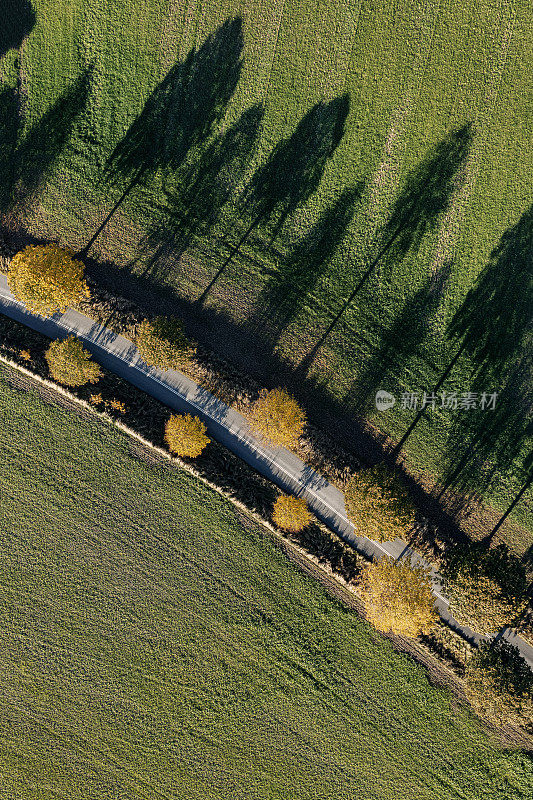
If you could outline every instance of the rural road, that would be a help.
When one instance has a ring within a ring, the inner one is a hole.
[[[402,540],[380,544],[355,534],[353,525],[346,516],[344,497],[340,491],[285,448],[270,447],[253,436],[243,416],[179,372],[173,370],[163,371],[147,366],[141,359],[133,343],[71,308],[66,313],[44,318],[30,313],[10,292],[5,275],[0,274],[0,312],[52,338],[62,338],[67,334],[73,333],[81,339],[100,364],[179,413],[194,412],[203,420],[210,435],[282,489],[305,498],[315,515],[366,557],[375,558],[385,554],[396,558],[402,554],[410,556],[413,561],[426,562]],[[471,629],[459,624],[449,613],[448,602],[442,593],[437,574],[434,573],[434,593],[439,614],[453,629],[469,640],[477,642],[482,638]],[[533,647],[506,628],[502,636],[517,646],[529,665],[533,670]]]

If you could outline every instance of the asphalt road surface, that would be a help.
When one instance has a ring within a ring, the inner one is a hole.
[[[193,412],[203,420],[211,437],[217,440],[286,492],[304,497],[315,515],[361,553],[370,558],[377,558],[385,554],[397,558],[401,555],[408,556],[414,561],[426,562],[402,540],[380,543],[355,535],[354,528],[346,515],[344,496],[339,490],[287,449],[271,447],[254,437],[245,419],[233,408],[229,407],[181,373],[173,370],[164,371],[147,366],[141,359],[133,343],[71,308],[65,313],[45,318],[32,314],[19,302],[15,300],[7,285],[7,278],[0,274],[0,312],[52,338],[62,338],[72,333],[79,337],[101,365],[162,402],[173,410],[181,413]],[[456,631],[472,642],[477,642],[482,638],[471,629],[458,623],[449,613],[449,604],[442,592],[438,575],[433,571],[435,603],[440,616]],[[509,629],[505,629],[502,635],[518,647],[533,670],[533,648]]]

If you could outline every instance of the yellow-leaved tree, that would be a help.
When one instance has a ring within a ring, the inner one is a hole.
[[[258,399],[253,405],[249,415],[250,422],[255,430],[265,439],[272,444],[291,448],[296,447],[305,427],[306,421],[305,413],[294,398],[290,396],[286,390],[279,388],[268,391],[263,389]]]
[[[352,477],[345,490],[346,509],[349,517],[354,525],[356,534],[380,541],[392,540],[403,536],[413,524],[415,519],[415,508],[408,490],[402,479],[383,463],[373,468],[362,470]]]
[[[311,523],[312,515],[308,509],[306,501],[302,498],[286,495],[281,495],[276,501],[273,508],[272,518],[276,526],[283,530],[295,533],[301,531]]]
[[[81,341],[73,336],[53,341],[45,353],[51,375],[57,381],[65,385],[73,387],[80,386],[90,383],[95,383],[102,377],[103,373],[98,363],[92,361],[91,355],[82,345]]]
[[[139,326],[135,339],[136,345],[142,358],[148,365],[157,367],[164,370],[171,369],[178,370],[183,368],[193,355],[194,349],[184,333],[180,322],[177,318],[159,316],[151,320],[145,319]]]
[[[181,457],[188,457],[193,458],[199,456],[207,445],[211,440],[206,436],[206,427],[202,421],[197,417],[190,414],[183,415],[172,415],[166,423],[165,432],[165,440],[171,452]]]
[[[89,290],[83,276],[84,267],[82,262],[74,258],[72,252],[55,244],[28,246],[14,256],[9,265],[8,274],[8,284],[15,297],[23,303],[29,311],[44,316],[63,311],[89,297]]]
[[[414,638],[420,634],[430,632],[437,620],[437,613],[435,609],[429,570],[421,565],[412,565],[407,559],[397,563],[387,558],[382,558],[366,567],[362,583],[362,594],[368,619],[380,631]]]

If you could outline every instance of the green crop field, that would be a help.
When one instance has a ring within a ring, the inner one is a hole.
[[[2,577],[0,599],[0,794],[1,798],[130,799],[289,798],[460,800],[530,800],[533,763],[523,752],[498,750],[468,711],[456,706],[449,694],[430,685],[422,668],[396,652],[365,623],[328,596],[317,583],[297,571],[255,523],[243,525],[232,505],[187,474],[164,465],[151,466],[133,455],[128,438],[110,426],[66,412],[8,384],[8,371],[2,366],[0,383],[1,455],[0,492]]]
[[[479,488],[501,510],[523,482],[528,408],[521,350],[531,302],[531,188],[533,176],[530,72],[533,59],[533,12],[530,0],[390,1],[347,0],[224,0],[33,0],[34,20],[27,0],[8,0],[8,15],[20,15],[19,34],[4,35],[0,108],[0,174],[4,188],[1,206],[8,223],[82,249],[105,221],[90,253],[109,264],[108,276],[121,266],[176,300],[176,309],[195,315],[202,300],[205,338],[223,348],[228,337],[243,363],[270,384],[286,382],[312,407],[314,398],[341,412],[364,416],[398,438],[414,416],[400,405],[401,392],[429,392],[458,348],[448,337],[451,320],[479,278],[478,317],[469,318],[468,339],[475,341],[480,325],[491,327],[492,346],[462,355],[443,388],[448,391],[501,392],[498,420],[479,445],[489,412],[430,410],[407,444],[414,466],[453,485]],[[394,392],[398,401],[391,412],[377,414],[372,401],[378,387]],[[516,350],[495,354],[499,335],[511,337]],[[482,359],[494,367],[476,376]],[[525,522],[525,505],[519,506],[516,519]],[[463,464],[465,446],[472,457]]]

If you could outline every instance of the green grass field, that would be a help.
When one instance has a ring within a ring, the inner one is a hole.
[[[533,777],[532,759],[522,753],[498,750],[468,711],[456,707],[450,695],[429,685],[423,669],[395,651],[363,622],[325,594],[319,585],[296,570],[254,522],[243,526],[233,506],[183,472],[164,466],[151,467],[133,455],[125,435],[106,425],[69,414],[7,384],[4,366],[0,383],[1,455],[0,493],[2,585],[0,607],[0,685],[2,695],[0,737],[0,798],[36,799],[195,798],[280,798],[463,800],[530,800]]]
[[[251,224],[251,232],[209,290],[204,303],[222,315],[242,345],[243,359],[275,385],[309,354],[360,282],[400,210],[412,209],[403,233],[364,282],[308,366],[308,384],[298,374],[294,382],[305,400],[317,382],[326,399],[341,411],[366,415],[387,433],[399,437],[413,417],[399,406],[385,416],[372,409],[377,387],[396,393],[429,391],[456,350],[445,338],[451,318],[480,274],[487,280],[483,316],[505,331],[511,323],[499,316],[510,300],[493,271],[483,272],[494,249],[510,230],[511,245],[495,263],[528,303],[531,269],[517,268],[514,258],[531,232],[532,129],[529,111],[533,15],[529,0],[482,0],[424,4],[333,0],[242,1],[160,0],[34,0],[35,24],[20,53],[9,49],[2,62],[4,154],[0,171],[13,184],[15,203],[4,201],[4,212],[37,235],[56,238],[81,249],[133,181],[91,252],[126,268],[188,304],[201,296]],[[452,475],[463,452],[456,444],[475,440],[480,414],[435,412],[418,426],[407,447],[413,464],[430,475]],[[502,510],[523,479],[520,465],[528,444],[505,444],[497,450],[498,479],[483,491]],[[462,392],[500,389],[502,370],[476,384],[471,369],[479,364],[465,356],[444,387]],[[491,474],[491,454],[482,449],[465,472]],[[9,123],[16,100],[8,93],[19,83],[21,103],[20,129]],[[504,420],[518,405],[505,398]],[[515,415],[508,427],[518,431],[525,425]],[[515,318],[517,347],[524,330]],[[248,184],[245,205],[235,200]],[[285,220],[271,246],[268,237]],[[523,523],[526,515],[522,504],[516,518]],[[15,12],[24,0],[9,0]],[[210,338],[217,339],[216,319]]]

